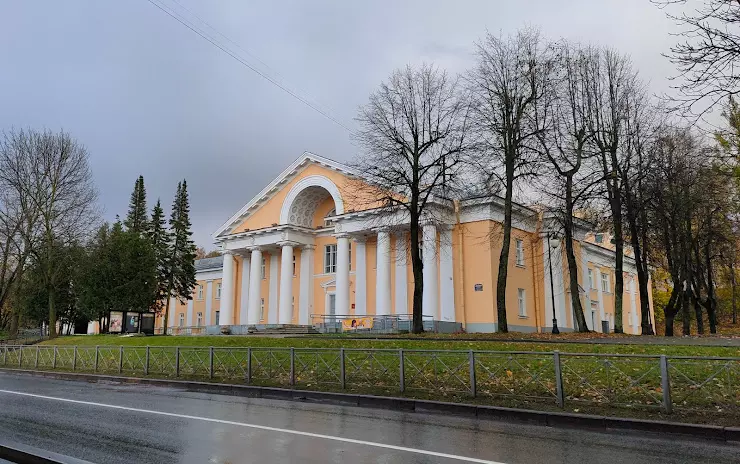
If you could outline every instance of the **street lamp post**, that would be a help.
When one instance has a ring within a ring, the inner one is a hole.
[[[551,298],[553,317],[553,321],[552,334],[560,334],[558,327],[555,306],[554,285],[553,280],[552,261],[551,252],[550,234],[549,231],[547,235],[548,257],[550,280]]]

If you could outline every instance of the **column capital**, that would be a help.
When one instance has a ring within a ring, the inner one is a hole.
[[[352,236],[348,233],[341,232],[339,233],[333,234],[334,237],[338,239],[343,238],[352,238]]]
[[[364,235],[355,235],[351,237],[356,243],[364,243],[367,241],[367,237]]]
[[[288,240],[285,240],[277,242],[277,245],[281,247],[288,246],[295,247],[293,248],[300,246],[300,243],[298,242]]]
[[[305,244],[301,246],[302,251],[303,250],[310,251],[315,249],[317,248],[315,244]]]
[[[388,226],[379,226],[381,227],[376,227],[372,229],[375,233],[390,233],[390,227]]]
[[[255,245],[251,246],[249,246],[245,249],[250,252],[259,251],[263,251],[263,247]]]

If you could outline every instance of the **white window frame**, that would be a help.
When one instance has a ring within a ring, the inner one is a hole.
[[[179,313],[179,327],[184,327],[185,317],[184,318],[185,314],[183,313]]]
[[[197,315],[196,323],[196,327],[201,327],[203,322],[203,314],[202,312],[198,312]]]
[[[218,309],[214,314],[215,325],[220,325],[220,312]]]
[[[519,317],[527,317],[526,300],[526,292],[524,288],[519,288],[517,293],[518,297],[518,301]]]
[[[515,243],[516,257],[516,265],[520,267],[525,267],[525,262],[524,243],[522,239],[516,239]]]
[[[607,293],[611,293],[610,288],[610,282],[609,275],[606,273],[602,273],[601,276],[601,284],[602,292]]]
[[[332,274],[336,273],[337,255],[337,244],[329,244],[325,245],[324,252],[324,274]]]
[[[261,298],[260,315],[260,321],[263,321],[264,319],[265,303],[265,299],[263,298]]]
[[[203,300],[203,285],[201,284],[198,285],[197,295],[197,299],[199,300]]]
[[[222,287],[222,283],[217,283],[216,294],[215,298],[216,300],[220,300],[221,298]]]
[[[266,280],[266,257],[264,256],[262,256],[261,261],[261,280]]]

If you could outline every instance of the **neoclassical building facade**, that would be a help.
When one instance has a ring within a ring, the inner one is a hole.
[[[229,326],[310,325],[327,316],[407,315],[411,312],[414,280],[408,251],[409,238],[408,215],[364,201],[358,203],[355,191],[362,178],[349,167],[308,152],[295,161],[212,235],[223,256],[196,262],[198,281],[191,300],[184,304],[170,302],[168,324],[171,328]],[[457,201],[439,200],[431,204],[435,220],[424,223],[421,236],[424,281],[423,314],[429,320],[460,323],[466,332],[492,332],[497,329],[496,282],[502,238],[503,204],[499,197],[484,197]],[[562,331],[574,328],[562,240],[553,238],[559,232],[554,219],[529,207],[515,205],[506,299],[509,330],[527,332],[550,331],[554,315]],[[598,331],[614,328],[614,253],[599,234],[593,234],[581,223],[574,245],[578,262],[579,294],[589,328]],[[625,256],[625,282],[623,325],[626,333],[640,334],[640,303],[633,258]]]

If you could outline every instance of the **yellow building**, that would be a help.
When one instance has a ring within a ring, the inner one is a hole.
[[[309,153],[302,155],[212,235],[224,256],[196,262],[198,283],[188,304],[170,304],[169,324],[177,333],[196,326],[215,334],[221,326],[231,326],[236,333],[247,326],[306,325],[365,316],[405,319],[412,309],[413,275],[408,254],[408,218],[404,214],[354,203],[351,189],[360,180],[350,167]],[[503,202],[499,197],[481,197],[456,201],[434,200],[430,207],[436,220],[423,225],[422,252],[424,267],[423,313],[428,325],[444,331],[493,332],[497,327],[495,291],[502,234]],[[547,239],[558,231],[554,218],[521,205],[515,205],[507,289],[507,317],[510,330],[526,332],[551,331],[553,312],[562,331],[573,330],[573,316],[567,284],[567,267],[561,239]],[[589,328],[601,332],[603,324],[614,330],[614,252],[596,242],[583,223],[578,223],[575,244],[581,300]],[[625,255],[624,332],[640,334],[640,301],[633,258]],[[550,255],[552,259],[552,286],[550,280]],[[554,290],[554,313],[552,301],[551,286]]]

